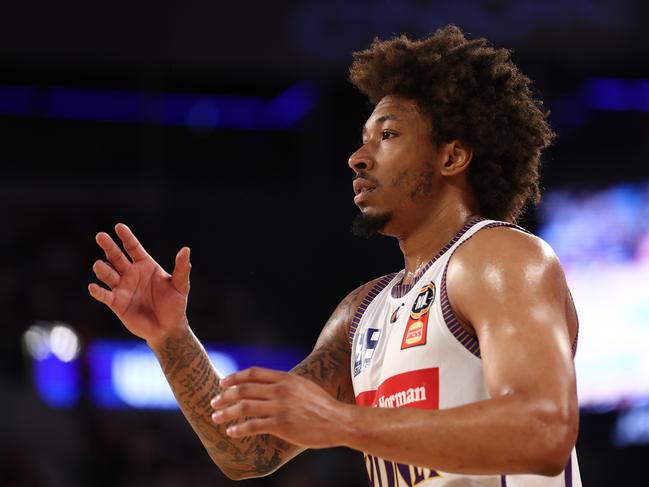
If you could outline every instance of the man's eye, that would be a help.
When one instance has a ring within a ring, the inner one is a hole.
[[[391,138],[395,135],[394,133],[386,130],[383,130],[382,133],[382,140],[385,140]]]

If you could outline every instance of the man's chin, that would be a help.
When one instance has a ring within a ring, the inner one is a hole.
[[[391,220],[393,216],[391,212],[377,214],[361,213],[354,218],[351,225],[351,230],[352,234],[359,237],[368,238],[382,233],[382,232]]]

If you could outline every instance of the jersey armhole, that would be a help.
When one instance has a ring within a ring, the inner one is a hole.
[[[349,329],[348,340],[350,345],[350,349],[353,349],[353,343],[356,330],[364,313],[370,304],[379,293],[392,281],[396,274],[397,273],[392,273],[381,278],[372,288],[360,303],[355,312]]]
[[[572,294],[568,288],[568,294],[575,314],[576,326],[575,336],[572,342],[571,347],[572,355],[574,360],[576,354],[578,345],[579,331],[580,324],[579,323],[579,318]]]
[[[453,309],[448,296],[446,280],[448,267],[455,252],[465,243],[482,230],[487,228],[504,227],[514,228],[529,233],[524,229],[513,224],[505,222],[494,222],[486,225],[481,228],[461,242],[457,246],[452,252],[448,260],[445,265],[441,281],[440,298],[440,302],[443,318],[446,326],[451,333],[460,344],[472,354],[481,360],[480,348],[478,339],[468,332],[459,319]]]

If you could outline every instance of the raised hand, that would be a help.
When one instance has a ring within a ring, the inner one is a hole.
[[[107,261],[97,260],[93,266],[94,275],[108,287],[108,290],[95,283],[89,284],[88,290],[92,297],[108,306],[129,330],[135,335],[144,339],[151,345],[159,344],[167,337],[184,332],[188,327],[186,316],[186,309],[189,290],[190,252],[189,247],[183,247],[176,256],[175,267],[171,275],[164,270],[145,250],[128,227],[121,223],[116,225],[115,230],[130,259],[107,233],[101,232],[96,235],[96,241],[105,253]]]

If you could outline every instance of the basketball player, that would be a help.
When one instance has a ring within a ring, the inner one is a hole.
[[[108,260],[95,262],[94,271],[110,290],[90,283],[89,294],[109,306],[131,332],[145,340],[157,356],[184,414],[216,464],[232,479],[268,475],[305,449],[346,446],[363,452],[371,486],[580,486],[574,447],[579,426],[573,360],[577,339],[577,318],[559,261],[546,243],[513,225],[526,203],[539,201],[539,154],[553,139],[542,104],[531,96],[530,81],[511,63],[509,51],[491,48],[484,39],[468,40],[452,25],[419,42],[402,37],[373,43],[368,50],[355,54],[350,80],[376,105],[363,130],[361,147],[348,159],[355,176],[353,187],[360,214],[353,227],[358,234],[378,233],[395,237],[405,258],[404,270],[371,281],[348,294],[325,325],[311,354],[289,373],[253,367],[221,379],[191,331],[185,313],[189,289],[190,249],[180,249],[172,275],[165,272],[147,253],[125,224],[115,227],[130,260],[106,232],[96,237]]]

